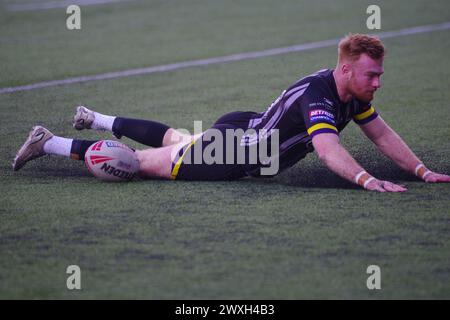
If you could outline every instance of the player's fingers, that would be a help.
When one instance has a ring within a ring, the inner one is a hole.
[[[433,174],[429,174],[425,179],[425,182],[429,183],[433,183],[450,182],[450,176],[443,174],[431,173]]]
[[[403,192],[407,191],[407,189],[405,185],[401,185],[393,184],[396,190],[400,191],[398,192]]]
[[[386,191],[382,186],[378,185],[373,189],[371,190],[381,192],[386,192]]]
[[[394,185],[394,186],[389,187],[388,191],[393,192],[404,192],[408,190],[405,188],[403,188],[399,186]]]
[[[395,187],[397,192],[406,192],[408,189],[404,187],[398,186]]]
[[[406,191],[406,188],[403,187],[389,181],[383,181],[381,185],[386,191],[393,192],[401,192]]]
[[[402,192],[406,191],[406,189],[393,183],[389,182],[384,182],[383,186],[386,191],[393,192]]]
[[[438,175],[437,176],[436,182],[450,182],[450,176],[440,174]]]
[[[434,174],[432,175],[431,175],[425,179],[425,182],[429,183],[433,183],[440,182],[440,179],[438,175]]]

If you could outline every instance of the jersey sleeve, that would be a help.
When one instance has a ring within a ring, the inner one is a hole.
[[[316,86],[311,86],[305,93],[300,102],[300,108],[307,132],[311,137],[323,133],[329,133],[338,134],[338,130],[336,124],[336,112],[333,106],[328,103],[332,98],[329,97]]]
[[[353,118],[354,122],[358,124],[358,125],[362,125],[368,123],[373,120],[378,116],[378,114],[374,107],[369,103],[368,104],[364,104],[360,103],[356,108],[355,113],[354,111]]]

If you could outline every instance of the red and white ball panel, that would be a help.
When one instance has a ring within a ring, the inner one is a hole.
[[[139,170],[139,162],[135,153],[133,150],[124,144],[117,141],[107,140],[101,140],[91,145],[88,149],[85,155],[85,163],[90,172],[96,177],[105,181],[127,181],[132,179]]]

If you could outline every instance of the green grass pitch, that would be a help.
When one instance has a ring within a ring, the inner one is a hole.
[[[233,182],[184,182],[139,180],[122,184],[103,183],[90,176],[83,163],[55,157],[45,157],[32,162],[15,174],[11,169],[11,161],[32,126],[39,123],[61,136],[92,139],[112,137],[107,133],[75,132],[70,125],[75,105],[85,104],[105,113],[160,120],[177,128],[193,129],[193,120],[203,120],[205,128],[225,112],[240,110],[263,111],[282,90],[302,76],[335,64],[336,48],[330,47],[309,51],[119,79],[53,87],[0,95],[0,298],[80,299],[103,298],[184,299],[335,299],[450,298],[450,185],[428,185],[401,171],[376,151],[353,123],[341,135],[344,144],[361,164],[377,177],[408,185],[407,194],[367,193],[334,175],[312,154],[287,171],[272,179],[245,179]],[[9,1],[0,1],[0,88],[65,78],[267,49],[340,37],[349,32],[366,32],[367,5],[378,4],[382,11],[382,32],[450,21],[449,1],[254,1],[133,1],[106,5],[82,7],[82,31],[67,31],[65,9],[12,13],[5,8]],[[450,174],[450,30],[385,39],[388,51],[382,85],[373,103],[381,114],[431,169]],[[66,267],[73,264],[81,266],[82,291],[66,289]],[[377,264],[381,268],[382,290],[366,289],[366,267]],[[140,147],[136,143],[123,139],[129,146]]]

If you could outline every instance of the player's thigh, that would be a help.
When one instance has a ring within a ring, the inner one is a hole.
[[[136,150],[136,154],[137,154],[140,165],[140,175],[144,177],[155,178],[159,178],[170,179],[173,177],[171,175],[173,166],[172,164],[175,157],[179,149],[180,149],[185,145],[182,143],[179,144],[166,146],[167,147],[156,148],[152,148],[144,150]]]
[[[219,125],[207,130],[201,137],[186,145],[178,152],[177,157],[173,163],[172,175],[173,179],[182,180],[233,180],[241,178],[246,175],[242,164],[236,161],[236,144],[232,143],[227,143],[226,138],[226,129],[234,129],[235,127],[228,125]],[[226,157],[229,152],[232,152],[233,157]],[[211,138],[211,134],[214,129],[215,138]],[[221,134],[221,139],[216,136]]]

